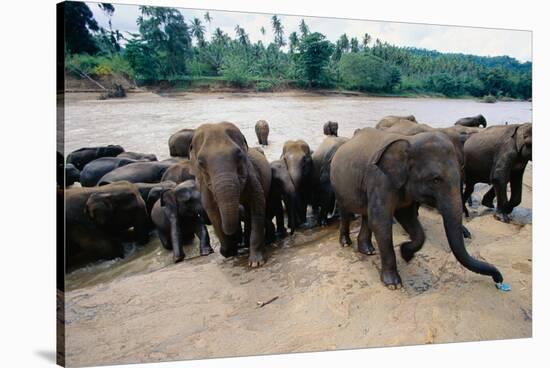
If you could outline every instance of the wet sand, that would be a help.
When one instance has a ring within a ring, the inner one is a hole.
[[[513,290],[507,293],[497,290],[490,278],[472,273],[458,263],[448,247],[440,215],[431,210],[421,209],[420,218],[427,236],[425,246],[408,265],[398,255],[398,267],[404,286],[400,291],[390,291],[379,280],[380,259],[378,255],[366,256],[355,251],[358,220],[352,228],[353,247],[342,248],[338,243],[336,222],[325,228],[301,230],[270,247],[266,266],[253,270],[246,267],[246,257],[225,259],[218,253],[219,245],[216,238],[212,237],[215,253],[207,257],[197,257],[192,246],[185,251],[190,258],[179,264],[171,264],[170,254],[162,250],[156,237],[145,247],[132,252],[128,259],[102,263],[68,275],[66,306],[67,365],[76,366],[98,364],[131,363],[308,351],[530,337],[532,333],[531,311],[532,301],[532,170],[529,164],[525,174],[522,204],[512,212],[512,224],[504,224],[494,219],[491,211],[478,204],[486,185],[477,185],[470,219],[464,221],[474,237],[466,242],[470,254],[497,266]],[[394,239],[396,246],[407,238],[399,225],[394,225]],[[279,297],[262,308],[256,304]],[[73,135],[68,128],[67,139]]]

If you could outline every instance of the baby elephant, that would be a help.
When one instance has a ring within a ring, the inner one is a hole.
[[[338,136],[338,122],[330,121],[329,121],[324,124],[323,129],[324,135],[331,136]]]
[[[171,189],[168,189],[162,193],[161,197],[155,204],[152,209],[151,218],[157,229],[159,237],[165,249],[173,250],[174,263],[181,261],[186,258],[181,245],[191,243],[195,235],[200,239],[200,256],[206,256],[214,252],[210,245],[210,238],[205,224],[207,217],[201,203],[201,196],[194,180],[188,180]]]
[[[479,114],[479,115],[471,117],[467,117],[459,119],[455,124],[455,125],[459,125],[469,127],[480,127],[486,128],[487,124],[486,120],[483,115]]]
[[[260,120],[256,123],[255,127],[255,131],[258,139],[259,144],[264,145],[268,145],[269,126],[267,122],[264,120]]]

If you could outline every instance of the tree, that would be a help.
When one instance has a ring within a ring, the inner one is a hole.
[[[310,86],[320,85],[322,83],[323,73],[330,60],[330,57],[333,51],[333,45],[320,33],[316,32],[309,34],[302,39],[298,47],[299,52],[298,61],[298,67]]]
[[[266,32],[265,28],[262,26],[260,29],[260,31],[263,37],[264,35],[265,37]]]
[[[190,56],[192,47],[190,34],[186,23],[183,16],[177,9],[171,8],[147,6],[140,6],[140,10],[142,15],[138,17],[137,22],[140,34],[140,39],[150,47],[155,53],[155,57],[160,61],[161,69],[161,73],[164,78],[169,78],[180,75],[184,75],[186,71],[186,59]]]
[[[304,37],[308,34],[309,34],[309,28],[305,22],[303,18],[302,18],[300,23],[299,25],[299,29],[301,33],[301,36]]]
[[[272,18],[272,24],[274,36],[274,43],[280,47],[287,45],[284,39],[284,28],[280,20],[277,16],[278,15],[273,15]]]
[[[82,2],[66,2],[64,5],[64,28],[65,48],[67,52],[76,54],[81,53],[96,54],[99,50],[98,46],[95,41],[90,31],[95,32],[99,32],[99,27],[96,21],[93,17],[93,14],[87,5]]]
[[[359,52],[359,43],[357,38],[353,37],[350,41],[350,50],[352,53],[356,53]]]
[[[371,40],[371,36],[367,33],[365,33],[363,37],[362,44],[363,48],[366,49]]]
[[[299,41],[299,39],[296,32],[292,32],[289,36],[289,50],[291,54],[294,53],[294,52],[298,45]]]
[[[205,43],[204,36],[205,32],[205,28],[202,24],[199,18],[194,18],[192,22],[191,23],[191,34],[195,37],[197,41],[197,45],[200,47],[204,47]]]
[[[338,67],[342,81],[345,87],[351,89],[355,89],[374,92],[388,92],[392,90],[395,85],[399,83],[400,77],[394,69],[389,66],[381,59],[367,53],[349,53],[343,55],[338,63]]]
[[[244,29],[238,25],[236,25],[235,30],[237,38],[237,39],[242,45],[247,46],[249,45],[249,38]]]

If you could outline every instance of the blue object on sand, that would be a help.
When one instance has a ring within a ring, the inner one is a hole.
[[[509,284],[503,282],[501,283],[496,283],[495,285],[499,290],[507,292],[507,291],[511,291],[511,288]]]

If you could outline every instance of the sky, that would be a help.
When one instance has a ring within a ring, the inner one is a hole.
[[[286,38],[293,31],[298,32],[298,25],[303,17],[311,32],[323,33],[330,41],[335,42],[345,32],[349,38],[356,37],[361,41],[365,33],[369,33],[373,41],[377,38],[384,42],[395,45],[429,49],[444,52],[462,53],[483,56],[495,56],[508,55],[522,62],[532,61],[532,32],[526,31],[433,25],[331,18],[279,15],[283,25]],[[207,40],[218,26],[234,39],[236,25],[244,28],[253,44],[260,39],[265,45],[273,40],[271,21],[272,14],[244,13],[221,11],[209,11],[212,21],[210,25],[204,21],[205,10],[178,8],[188,24],[196,17],[202,21],[206,29]],[[116,9],[112,19],[113,28],[125,32],[138,33],[136,19],[140,14],[138,5],[113,4]],[[97,3],[87,3],[101,27],[108,28],[108,18],[99,8]],[[267,33],[263,36],[260,31],[262,25]]]

